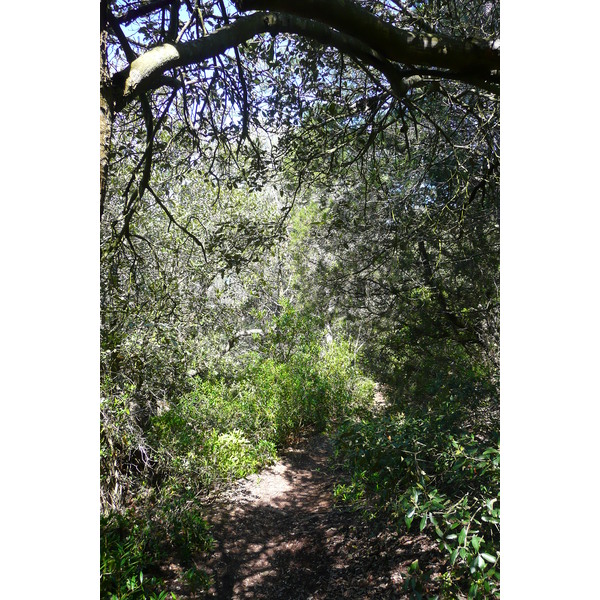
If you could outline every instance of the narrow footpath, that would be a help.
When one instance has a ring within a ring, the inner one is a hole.
[[[217,550],[206,565],[215,583],[207,597],[222,600],[254,599],[317,600],[344,598],[361,599],[410,598],[402,585],[409,566],[417,557],[422,568],[436,569],[440,556],[434,544],[424,535],[401,536],[390,527],[376,520],[368,522],[347,507],[334,504],[333,491],[335,480],[331,464],[332,445],[325,436],[317,436],[307,440],[298,448],[288,450],[277,464],[242,481],[230,491],[211,519]]]

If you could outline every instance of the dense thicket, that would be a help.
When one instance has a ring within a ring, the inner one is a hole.
[[[202,507],[207,495],[274,460],[278,449],[308,430],[335,432],[339,456],[353,475],[338,488],[338,496],[386,515],[399,527],[410,527],[415,518],[447,551],[450,566],[442,581],[448,595],[464,588],[473,597],[498,594],[499,136],[499,8],[495,1],[419,2],[165,1],[101,1],[101,376],[102,590],[105,597],[159,597],[160,582],[148,576],[154,563],[175,547],[184,561],[212,546]],[[392,406],[385,415],[368,416],[375,380],[384,385]],[[194,568],[190,576],[201,589],[207,582]],[[419,571],[415,566],[412,580],[417,594]]]

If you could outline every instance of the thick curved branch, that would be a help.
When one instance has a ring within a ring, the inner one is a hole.
[[[238,20],[234,24],[222,28],[212,34],[197,40],[176,44],[163,44],[150,50],[131,63],[128,68],[114,75],[113,84],[116,92],[115,108],[118,112],[127,104],[142,93],[157,87],[157,79],[168,70],[173,68],[202,62],[207,59],[217,56],[232,47],[236,46],[260,33],[264,33],[269,29],[265,19],[266,15],[257,14]]]
[[[371,46],[351,35],[338,31],[323,23],[293,15],[270,13],[255,13],[226,26],[203,38],[185,43],[161,45],[150,50],[132,62],[128,68],[116,74],[112,79],[115,92],[115,108],[118,112],[127,104],[142,93],[157,88],[160,84],[159,78],[169,69],[202,62],[244,42],[259,34],[268,33],[275,35],[282,33],[293,33],[307,37],[351,55],[381,71],[389,81],[396,95],[403,96],[409,88],[399,75],[398,66],[393,63]],[[419,64],[426,66],[440,66],[437,58],[439,53],[437,49],[432,47],[428,52],[422,53]],[[407,53],[404,62],[411,63],[414,56],[409,44],[405,49]],[[461,63],[459,59],[456,64],[446,60],[447,64],[459,71]]]
[[[464,41],[440,34],[426,33],[416,33],[398,28],[384,21],[351,0],[239,0],[235,3],[240,11],[263,10],[270,10],[316,20],[360,40],[389,60],[406,64],[441,67],[473,74],[484,74],[500,70],[500,51],[484,42]]]

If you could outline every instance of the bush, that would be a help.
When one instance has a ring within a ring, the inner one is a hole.
[[[264,350],[246,355],[246,365],[228,373],[228,379],[196,380],[194,389],[177,400],[166,410],[152,419],[148,436],[151,446],[157,448],[155,455],[160,478],[171,488],[205,490],[235,478],[242,477],[258,470],[275,459],[277,446],[282,447],[304,430],[323,431],[335,420],[352,413],[369,403],[375,386],[355,367],[350,345],[344,341],[323,346],[315,341],[317,336],[302,332],[311,323],[307,320],[300,322],[289,306],[285,316],[293,333],[279,331],[272,341],[267,339]],[[290,337],[300,344],[289,354]]]
[[[170,487],[174,494],[176,490],[193,489],[197,492],[205,492],[223,482],[247,475],[272,462],[276,456],[272,433],[273,429],[247,382],[240,386],[227,386],[221,381],[199,382],[194,390],[180,399],[175,405],[153,419],[149,435],[157,449],[158,466],[165,486]]]
[[[231,432],[219,433],[214,430],[208,439],[206,447],[210,457],[214,462],[216,468],[224,479],[240,478],[256,471],[265,464],[272,461],[275,455],[275,444],[267,440],[260,440],[256,446],[252,444],[241,431],[235,430]]]
[[[121,512],[111,511],[101,517],[101,598],[108,600],[162,599],[167,597],[162,581],[156,577],[149,575],[163,558],[166,544],[175,551],[184,564],[189,562],[193,553],[212,551],[213,542],[207,522],[201,515],[201,507],[189,497],[163,497],[156,507],[136,514],[130,510]],[[197,588],[209,589],[210,580],[204,572],[196,572],[194,579]]]
[[[151,452],[144,432],[140,426],[136,417],[136,404],[133,398],[132,385],[123,390],[111,389],[109,383],[105,381],[102,388],[100,434],[100,443],[101,507],[103,511],[122,509],[126,499],[136,495],[140,490],[145,478],[151,475]]]
[[[143,536],[140,532],[140,524],[117,513],[101,518],[101,598],[110,598],[135,599],[144,597],[143,580],[144,552],[144,545]]]
[[[102,600],[162,600],[167,598],[167,591],[159,591],[163,584],[158,578],[146,575],[147,569],[152,567],[152,553],[148,551],[151,544],[150,528],[146,523],[145,527],[141,518],[137,518],[128,512],[123,514],[112,512],[101,518],[101,563],[100,596]],[[173,593],[170,597],[175,598]]]
[[[453,413],[452,404],[438,406],[437,411],[428,410],[384,417],[373,421],[347,422],[341,427],[336,439],[337,453],[353,473],[351,484],[337,487],[336,496],[364,505],[369,500],[375,507],[389,515],[401,528],[427,530],[438,540],[440,548],[448,554],[449,568],[441,579],[449,595],[466,588],[469,598],[495,597],[499,595],[499,513],[500,505],[498,440],[479,440],[471,433],[462,430]]]

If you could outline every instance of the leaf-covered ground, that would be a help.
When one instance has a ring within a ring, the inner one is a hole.
[[[333,489],[340,473],[333,465],[331,443],[326,437],[318,436],[306,440],[294,449],[288,449],[277,464],[238,483],[213,509],[210,518],[216,543],[214,554],[206,559],[198,558],[195,565],[209,572],[214,582],[207,596],[196,595],[182,583],[182,568],[174,562],[163,573],[169,588],[180,598],[253,599],[305,599],[320,600],[336,598],[410,598],[405,583],[409,566],[417,559],[422,570],[435,574],[441,565],[441,556],[436,547],[425,535],[399,535],[390,525],[375,519],[367,521],[362,515],[334,502]],[[425,588],[423,592],[425,597],[435,590]]]

